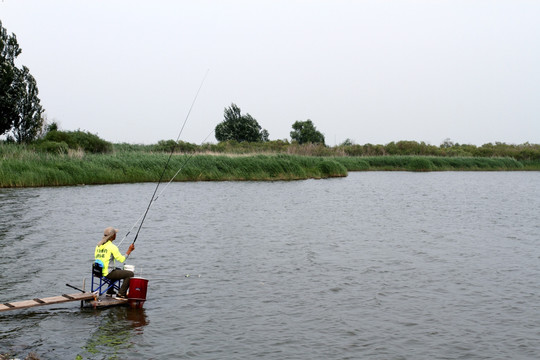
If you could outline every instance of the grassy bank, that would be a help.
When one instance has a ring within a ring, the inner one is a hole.
[[[40,153],[26,152],[20,156],[3,158],[0,164],[0,187],[64,186],[62,185],[154,182],[159,179],[169,156],[163,153],[127,152],[103,155],[89,154],[54,155]],[[337,161],[325,158],[282,155],[231,156],[198,155],[173,155],[164,177],[164,181],[171,179],[179,169],[183,169],[175,176],[175,181],[216,181],[239,180],[293,180],[311,178],[341,177],[347,175],[347,169]]]
[[[169,181],[181,169],[174,181],[283,180],[294,180],[312,178],[345,177],[349,171],[477,171],[540,170],[540,161],[519,161],[512,158],[504,158],[401,156],[376,156],[366,157],[350,156],[326,157],[283,154],[225,155],[195,154],[177,154],[172,157],[163,181]],[[90,154],[79,151],[71,151],[67,154],[50,154],[14,146],[0,146],[0,187],[27,187],[146,182],[154,182],[158,180],[168,159],[168,154],[160,152],[120,151],[110,154]]]
[[[425,156],[373,156],[369,157],[339,157],[333,158],[347,168],[348,171],[454,171],[505,171],[528,170],[540,170],[540,161],[519,161],[512,158],[494,158],[472,157],[447,157]]]

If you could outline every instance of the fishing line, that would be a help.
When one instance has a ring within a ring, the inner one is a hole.
[[[154,197],[151,201],[150,206],[153,205],[164,192],[167,188],[174,180],[176,177],[195,154],[191,153],[188,157],[181,165],[178,170],[165,186],[163,188],[158,195]],[[119,246],[121,245],[124,240],[128,237],[131,232],[143,217],[145,214],[143,213],[136,222],[135,222],[122,239],[118,245]],[[213,129],[203,140],[202,142],[203,144],[214,131]]]
[[[171,179],[164,187],[160,193],[153,199],[153,202],[157,201],[157,200],[163,193],[166,189],[173,181],[176,177],[181,171],[184,167],[194,155],[194,153],[191,153]],[[215,131],[213,129],[204,139],[202,142],[203,143],[207,140],[210,135]]]
[[[134,244],[138,238],[139,233],[145,220],[149,210],[155,198],[158,189],[161,183],[169,164],[185,126],[195,103],[197,99],[201,89],[208,74],[209,70],[207,70],[204,76],[193,100],[190,107],[182,126],[178,135],[175,143],[172,148],[166,163],[164,167],[155,189],[153,193],[149,203],[144,213],[140,222],[139,226],[132,244]],[[124,238],[124,240],[127,236],[127,233]]]

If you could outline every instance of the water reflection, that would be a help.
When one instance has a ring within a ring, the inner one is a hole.
[[[132,349],[136,342],[133,338],[143,334],[144,327],[149,323],[144,308],[138,309],[134,309],[127,307],[117,307],[104,310],[94,311],[96,318],[100,322],[97,330],[92,334],[83,348],[90,356],[103,355],[105,359],[118,359],[123,357],[128,349]]]
[[[144,326],[148,325],[148,322],[146,314],[144,308],[133,309],[128,307],[129,308],[125,308],[126,310],[126,319],[131,322],[131,325],[133,329],[134,330],[138,333],[142,334]]]

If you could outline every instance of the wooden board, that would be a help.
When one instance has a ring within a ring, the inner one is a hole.
[[[89,300],[85,301],[85,307],[100,308],[115,306],[128,305],[128,300],[126,299],[118,299],[113,297],[101,296],[97,299],[97,301],[93,298]]]
[[[28,300],[15,302],[7,303],[0,304],[0,312],[12,310],[16,310],[34,307],[39,306],[55,304],[68,302],[77,301],[89,300],[94,298],[94,294],[90,293],[77,293],[75,294],[64,294],[60,296],[57,296],[45,298],[36,298],[32,300]]]

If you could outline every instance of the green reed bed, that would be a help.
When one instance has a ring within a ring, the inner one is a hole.
[[[183,167],[177,177],[178,181],[245,180],[294,180],[310,178],[321,178],[347,176],[347,169],[337,162],[315,157],[308,159],[300,156],[282,155],[229,156],[194,155],[186,164],[187,154],[180,157],[173,156],[171,168],[176,169]]]
[[[371,157],[336,157],[335,160],[346,167],[348,171],[364,171],[368,170],[373,171],[501,171],[524,170],[540,170],[538,162],[528,162],[526,167],[524,163],[511,158],[492,158],[470,157],[447,157],[425,156],[375,156]]]
[[[168,182],[181,169],[174,181],[213,181],[250,180],[263,181],[337,177],[347,176],[347,171],[493,171],[540,170],[540,160],[519,160],[508,158],[413,156],[310,156],[291,154],[243,154],[231,155],[195,154],[173,154],[163,180]],[[0,187],[24,187],[146,182],[158,182],[169,157],[169,153],[132,150],[124,150],[109,154],[93,154],[71,150],[66,154],[55,154],[39,152],[30,147],[3,144],[0,148]]]
[[[521,160],[523,161],[519,161],[523,164],[523,170],[539,171],[540,169],[540,160]]]
[[[28,151],[24,153],[4,155],[0,164],[0,187],[28,187],[51,186],[144,182],[156,182],[160,177],[170,155],[163,153],[125,152],[113,154],[90,154],[58,155],[44,154]],[[169,181],[179,171],[174,181],[214,181],[237,180],[294,180],[310,178],[321,178],[347,176],[347,170],[343,165],[331,159],[286,155],[225,156],[203,155],[175,155],[171,157],[163,181]]]

